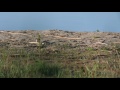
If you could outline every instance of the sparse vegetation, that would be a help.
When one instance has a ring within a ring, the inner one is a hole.
[[[32,51],[28,53],[27,53],[25,49],[17,50],[19,49],[12,49],[6,50],[5,48],[1,48],[0,50],[1,54],[0,63],[0,77],[9,78],[28,78],[32,77],[33,78],[37,77],[40,78],[44,77],[49,78],[61,78],[59,77],[65,78],[67,77],[72,78],[70,77],[77,78],[94,78],[115,77],[120,77],[120,64],[119,53],[115,52],[114,53],[113,55],[109,55],[109,53],[104,50],[95,50],[89,47],[90,48],[86,48],[86,52],[85,50],[84,53],[78,53],[78,50],[73,49],[70,53],[69,49],[65,49],[65,45],[60,47],[64,47],[59,53],[50,52],[48,55],[47,52],[44,48],[44,51],[41,52],[40,56],[36,53],[40,53],[38,52]],[[16,55],[16,56],[12,56],[12,55]],[[18,53],[19,56],[17,56]],[[17,54],[15,54],[16,52]]]
[[[118,43],[114,43],[106,47],[102,47],[98,49],[93,48],[95,47],[83,46],[72,46],[72,44],[64,42],[63,44],[59,44],[49,45],[45,47],[42,47],[41,43],[43,38],[41,38],[41,35],[35,34],[39,36],[37,36],[35,37],[39,43],[39,44],[38,48],[34,47],[17,48],[13,47],[12,48],[8,47],[0,47],[0,78],[119,78],[120,76],[120,44]],[[76,40],[77,41],[73,43],[75,43],[78,41]],[[71,42],[73,41],[68,41]]]
[[[39,33],[38,36],[37,40],[39,44],[39,48],[41,48],[41,37]]]

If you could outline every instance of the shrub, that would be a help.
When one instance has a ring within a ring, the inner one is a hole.
[[[95,31],[100,32],[98,29]]]

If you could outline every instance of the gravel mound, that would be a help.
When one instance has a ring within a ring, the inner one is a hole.
[[[41,37],[41,43],[44,44],[44,47],[47,47],[55,45],[69,45],[71,48],[82,47],[80,48],[85,47],[95,47],[99,46],[98,47],[110,45],[112,43],[118,42],[119,44],[120,40],[120,33],[108,32],[75,32],[60,30],[18,30],[14,31],[0,31],[0,47],[4,46],[15,47],[24,47],[28,46],[28,43],[31,42],[36,42],[36,38],[37,40],[39,33]]]

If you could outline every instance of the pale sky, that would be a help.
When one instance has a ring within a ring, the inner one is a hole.
[[[61,30],[78,31],[96,31],[98,28],[101,31],[107,31],[116,32],[120,32],[120,12],[0,12],[0,30],[43,30],[56,29]]]

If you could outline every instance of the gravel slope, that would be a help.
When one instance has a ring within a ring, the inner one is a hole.
[[[39,37],[38,36],[39,32],[41,36],[41,42],[47,43],[46,44],[47,46],[59,44],[59,45],[68,44],[74,47],[85,46],[94,47],[103,45],[102,46],[110,45],[112,43],[119,43],[120,41],[120,33],[108,32],[75,32],[60,30],[44,30],[40,31],[32,30],[27,30],[21,31],[23,30],[18,30],[16,31],[0,31],[0,44],[1,48],[3,46],[16,47],[14,46],[19,47],[23,47],[28,46],[29,41],[30,42],[34,42],[37,40],[35,39]]]

